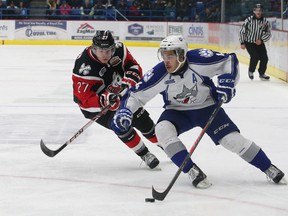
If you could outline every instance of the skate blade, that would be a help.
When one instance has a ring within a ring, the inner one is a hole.
[[[143,168],[147,169],[151,171],[161,171],[162,170],[160,166],[160,163],[155,167],[152,169],[142,161],[139,166],[139,168]]]
[[[278,184],[285,185],[287,185],[287,180],[283,177],[279,182]]]
[[[156,167],[152,169],[148,167],[151,171],[161,171],[162,170],[160,166],[161,165],[157,165]]]
[[[208,178],[205,179],[197,184],[196,188],[201,189],[206,189],[212,186],[212,184],[206,179]]]

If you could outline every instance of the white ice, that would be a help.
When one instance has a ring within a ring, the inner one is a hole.
[[[72,90],[71,73],[75,59],[84,48],[80,46],[12,46],[0,46],[0,90],[1,94],[0,101],[0,216],[7,216],[80,216],[177,216],[187,215],[200,216],[283,216],[288,215],[288,186],[276,185],[266,180],[266,176],[260,171],[220,146],[216,147],[205,134],[192,157],[207,175],[213,186],[205,190],[193,189],[187,175],[182,173],[163,202],[145,203],[143,199],[151,197],[151,186],[162,192],[167,186],[177,170],[161,149],[145,140],[148,147],[161,161],[161,171],[152,171],[145,167],[134,153],[120,142],[113,133],[96,124],[92,125],[72,143],[52,159],[42,153],[39,143],[41,138],[50,149],[57,149],[87,122],[72,99]],[[231,103],[223,105],[226,111],[239,127],[243,135],[260,145],[276,166],[288,174],[288,145],[287,141],[288,125],[288,84],[272,77],[270,81],[260,81],[257,75],[252,82],[247,78],[247,65],[241,65],[241,77],[236,96]],[[130,47],[129,49],[146,71],[158,62],[155,48],[140,48]],[[162,110],[161,96],[157,97],[145,106],[156,122]],[[197,128],[182,135],[181,138],[189,150],[201,130]]]

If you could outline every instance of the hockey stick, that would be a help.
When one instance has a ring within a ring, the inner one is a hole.
[[[189,152],[183,161],[181,165],[178,169],[173,178],[169,184],[165,191],[161,192],[156,191],[152,185],[152,195],[154,199],[161,201],[163,201],[176,181],[183,170],[185,166],[188,162],[191,156],[195,150],[203,136],[206,132],[209,127],[220,109],[223,103],[223,100],[220,100],[217,105],[217,106],[214,110],[209,119],[194,143]]]
[[[95,116],[88,122],[79,130],[67,141],[59,148],[56,150],[52,150],[47,147],[44,143],[42,139],[41,138],[40,145],[41,149],[46,155],[50,157],[54,157],[56,155],[61,151],[69,144],[72,142],[86,129],[98,119],[105,114],[109,110],[110,106],[111,105],[104,107],[102,111],[100,112]]]
[[[56,155],[61,151],[69,144],[72,142],[86,129],[98,119],[102,116],[106,114],[106,113],[109,109],[111,105],[108,105],[104,107],[101,112],[100,112],[95,116],[88,122],[79,130],[67,141],[59,148],[55,150],[52,150],[47,147],[44,143],[42,139],[41,138],[40,145],[41,149],[46,155],[50,157],[54,157]],[[114,94],[111,99],[111,101],[116,101],[117,97],[121,97],[120,98],[127,92],[127,89],[125,88],[118,93],[114,93]]]

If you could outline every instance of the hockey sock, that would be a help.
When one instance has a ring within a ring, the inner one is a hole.
[[[158,141],[156,135],[152,136],[154,137],[147,138],[150,142],[155,143],[159,142]]]
[[[148,151],[148,149],[143,142],[140,137],[138,133],[132,128],[126,133],[121,135],[118,135],[118,136],[122,142],[123,142],[138,155],[141,156],[145,155]]]
[[[251,164],[256,167],[260,169],[263,172],[267,170],[270,166],[271,165],[271,161],[270,160],[262,150],[261,148],[254,158],[250,163]]]
[[[179,152],[174,155],[171,159],[174,163],[175,164],[176,164],[179,168],[186,157],[188,153],[189,154],[187,150],[183,150]],[[190,159],[183,169],[183,172],[186,173],[192,168],[193,164],[192,160]]]

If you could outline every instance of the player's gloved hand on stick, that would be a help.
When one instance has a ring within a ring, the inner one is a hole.
[[[100,105],[103,107],[105,107],[109,105],[110,105],[110,106],[109,110],[114,111],[118,109],[120,105],[120,96],[118,94],[107,92],[105,92],[101,94],[99,98]]]
[[[138,74],[132,71],[126,71],[126,73],[122,79],[122,85],[124,85],[129,89],[137,84],[138,81],[139,83],[140,78]]]
[[[114,115],[111,125],[111,127],[116,134],[120,134],[124,132],[128,131],[129,128],[132,124],[133,114],[130,110],[126,108],[122,108],[122,109],[117,110],[115,114]]]
[[[126,71],[122,79],[122,87],[125,87],[126,91],[127,90],[133,87],[134,86],[140,81],[141,77],[139,74],[139,71],[138,73],[134,71],[128,71],[130,70]]]
[[[226,78],[219,78],[218,81],[218,88],[217,86],[216,90],[218,94],[218,98],[219,100],[223,100],[224,103],[226,103],[230,102],[233,97],[234,97],[236,93],[236,89],[234,87],[234,83],[235,83],[234,79]]]

